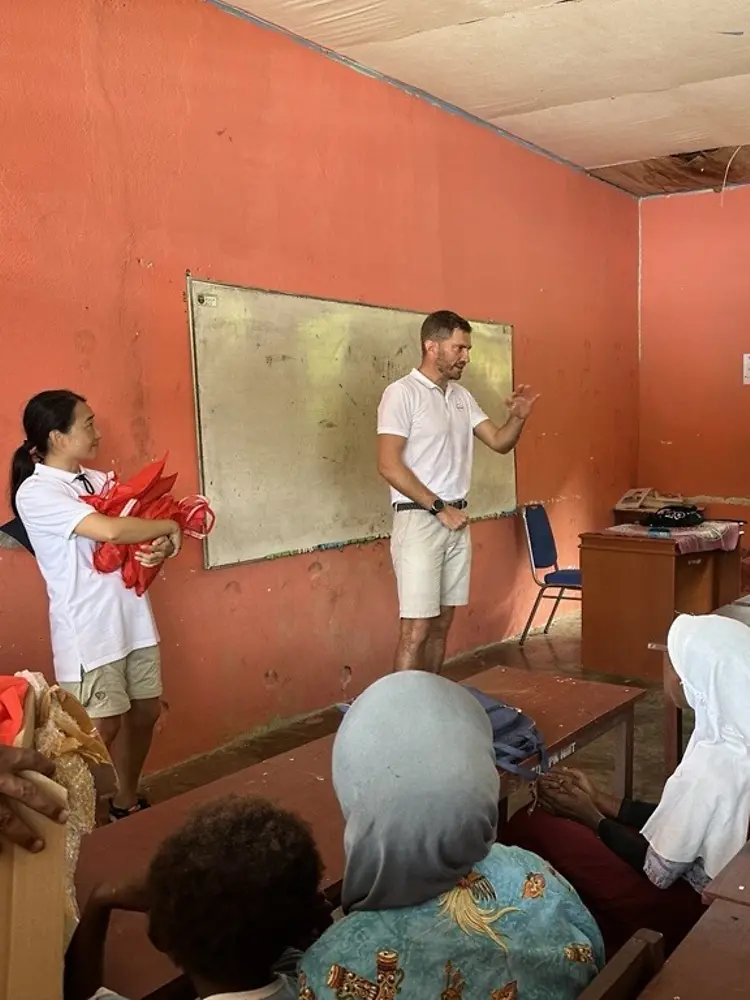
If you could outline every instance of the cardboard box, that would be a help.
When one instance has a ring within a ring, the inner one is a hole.
[[[45,841],[45,849],[38,854],[31,854],[3,840],[0,853],[0,1000],[62,1000],[63,989],[65,917],[66,828],[20,805],[17,809]],[[25,747],[33,746],[35,722],[35,701],[33,691],[29,689],[24,703],[24,726],[14,744]],[[67,805],[67,791],[55,782],[39,774],[27,772],[27,777],[44,788],[62,804]]]

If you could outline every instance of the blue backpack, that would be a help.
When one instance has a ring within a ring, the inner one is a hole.
[[[548,752],[545,742],[534,721],[520,710],[506,703],[498,701],[467,685],[466,690],[472,694],[486,711],[492,726],[495,755],[497,767],[516,775],[527,781],[535,781],[540,773],[546,772],[549,768]],[[523,767],[523,762],[536,755],[540,756],[540,762],[535,768]]]

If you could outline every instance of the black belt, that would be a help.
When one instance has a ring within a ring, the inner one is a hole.
[[[393,507],[396,512],[415,510],[420,510],[428,512],[430,511],[420,504],[411,502],[395,503]],[[461,510],[465,509],[469,506],[467,500],[463,499],[462,500],[452,501],[446,501],[445,505]]]

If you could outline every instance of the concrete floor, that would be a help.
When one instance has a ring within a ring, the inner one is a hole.
[[[206,755],[191,759],[173,768],[148,776],[144,783],[146,792],[154,803],[167,799],[334,732],[340,720],[338,709],[330,708],[256,736],[242,737]],[[510,640],[453,660],[446,667],[445,674],[459,681],[491,666],[504,665],[550,673],[583,676],[580,666],[580,617],[574,615],[562,619],[554,625],[548,636],[533,633],[522,650],[516,640]],[[663,782],[663,730],[661,689],[652,689],[636,707],[635,776],[635,794],[646,800],[657,801]],[[607,787],[613,771],[611,738],[605,736],[572,758],[569,764],[586,768],[603,787]],[[587,679],[618,683],[627,683],[622,679],[588,674]]]

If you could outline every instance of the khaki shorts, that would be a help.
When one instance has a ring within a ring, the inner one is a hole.
[[[438,617],[442,607],[455,607],[468,605],[471,562],[471,540],[469,527],[457,532],[451,532],[433,515],[421,509],[395,512],[391,544],[392,559],[397,582],[401,619],[426,619]]]
[[[158,645],[133,651],[124,659],[82,673],[81,682],[63,682],[59,686],[74,695],[92,719],[115,717],[129,712],[131,701],[159,698],[162,693],[160,651]]]

